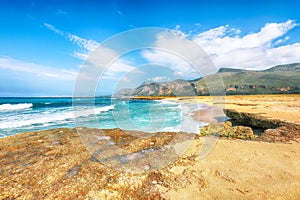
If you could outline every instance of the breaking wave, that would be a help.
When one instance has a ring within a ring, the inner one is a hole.
[[[22,103],[18,104],[4,104],[0,105],[0,111],[10,111],[17,110],[28,109],[33,107],[33,104],[31,103]]]

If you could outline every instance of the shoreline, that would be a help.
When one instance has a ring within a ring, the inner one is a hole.
[[[31,132],[21,133],[0,139],[0,199],[129,199],[193,199],[197,197],[207,199],[225,198],[238,199],[300,199],[300,193],[300,156],[299,129],[289,129],[279,123],[279,127],[270,127],[265,130],[265,135],[249,140],[223,137],[214,138],[210,136],[202,137],[185,133],[174,133],[170,132],[156,133],[148,133],[115,129],[69,128],[61,128]],[[288,123],[297,124],[299,97],[295,96],[277,98],[272,95],[268,98],[257,96],[227,98],[229,103],[226,109],[233,109],[232,114],[236,111],[241,119],[254,119],[253,124],[266,119],[276,122],[282,113],[295,114],[294,117],[282,116],[281,123]],[[210,97],[197,98],[198,103],[208,102],[208,107],[191,114],[198,120],[210,120],[212,126],[219,123],[212,121],[221,109],[209,106]],[[226,130],[238,130],[227,123],[222,123]],[[209,153],[204,158],[200,158],[200,150]],[[179,102],[189,102],[190,99],[179,98]],[[82,130],[84,134],[77,134],[78,129]],[[239,128],[239,131],[249,130],[246,128]],[[270,105],[270,98],[275,100]],[[275,108],[276,114],[271,117]],[[242,113],[249,113],[245,117]]]

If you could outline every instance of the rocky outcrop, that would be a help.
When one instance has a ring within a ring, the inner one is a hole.
[[[277,119],[266,118],[258,114],[239,112],[235,110],[231,109],[224,109],[225,114],[230,118],[238,122],[243,125],[252,127],[256,127],[266,129],[262,134],[262,135],[259,139],[270,142],[279,142],[298,141],[300,137],[300,125],[298,124],[288,122]]]
[[[201,128],[200,131],[199,135],[202,136],[213,135],[217,135],[221,137],[229,138],[248,139],[252,139],[257,137],[258,136],[254,135],[252,130],[250,127],[242,126],[232,126],[232,123],[228,121],[227,122],[213,123],[208,125]]]
[[[278,119],[272,119],[266,118],[262,116],[259,114],[247,113],[243,112],[239,112],[233,109],[224,109],[225,115],[232,119],[238,121],[238,122],[247,126],[258,127],[266,129],[274,129],[282,126],[291,127],[291,128],[300,129],[300,125],[283,121],[282,121]]]

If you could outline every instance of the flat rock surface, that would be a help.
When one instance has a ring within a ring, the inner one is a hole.
[[[169,144],[176,150],[176,146],[181,142],[191,140],[190,146],[173,162],[161,169],[151,170],[151,163],[143,165],[144,173],[133,173],[116,169],[94,158],[92,153],[86,149],[76,132],[76,129],[55,129],[52,130],[24,133],[9,137],[0,139],[0,199],[300,199],[300,143],[294,142],[289,144],[239,140],[235,139],[228,140],[220,139],[215,143],[210,143],[208,138],[204,137],[198,138],[188,138],[181,135],[177,140],[170,143],[170,140],[163,136],[161,140],[150,139],[146,140],[139,138],[135,140],[129,136],[121,145],[129,153],[149,148],[149,144],[158,149]],[[111,140],[120,145],[120,138],[125,138],[124,133],[119,129],[107,130],[102,136],[97,136],[100,141]],[[208,155],[199,160],[199,152],[205,144],[211,147],[207,148]],[[88,133],[92,133],[96,129],[83,129]],[[154,137],[162,136],[158,134]],[[134,142],[134,146],[129,145]],[[157,162],[161,161],[157,157]]]

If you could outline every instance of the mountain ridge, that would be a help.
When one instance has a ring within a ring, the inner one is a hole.
[[[300,63],[291,63],[293,64],[277,65],[268,69],[262,70],[251,70],[228,68],[221,68],[214,74],[212,74],[192,80],[188,80],[179,79],[168,82],[145,82],[136,88],[130,89],[123,89],[114,95],[115,97],[142,96],[173,96],[210,95],[209,88],[219,88],[223,87],[215,84],[213,80],[222,79],[224,84],[225,95],[231,95],[263,94],[287,94],[300,93]],[[209,82],[209,87],[207,85]]]

